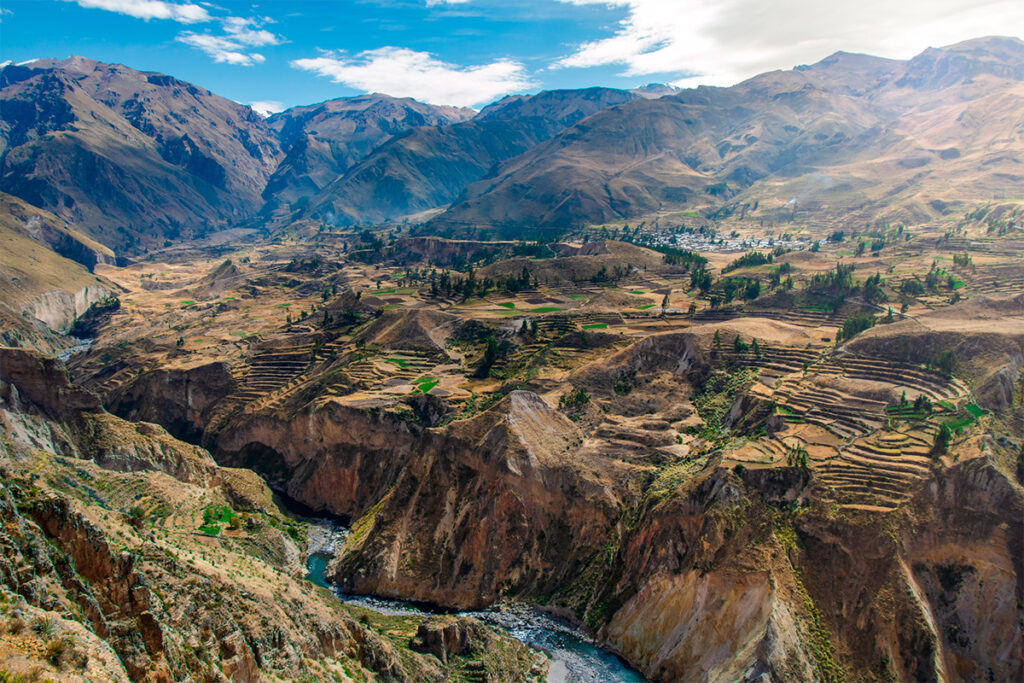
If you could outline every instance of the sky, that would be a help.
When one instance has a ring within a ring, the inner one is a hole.
[[[905,60],[927,49],[987,35],[1024,36],[1024,0],[265,0],[258,2],[187,0],[0,0],[0,61],[77,55],[169,74],[265,112],[373,91],[435,103],[478,108],[507,94],[592,86],[629,88],[653,82],[689,87],[700,85],[730,85],[763,72],[815,62],[840,49]]]

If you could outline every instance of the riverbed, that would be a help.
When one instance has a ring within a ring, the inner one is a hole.
[[[524,605],[501,609],[458,613],[464,616],[474,617],[492,626],[500,628],[516,639],[547,654],[550,660],[548,679],[549,683],[643,683],[644,678],[613,653],[601,648],[582,630],[570,623],[531,606]],[[406,602],[343,594],[325,580],[325,570],[333,551],[344,538],[345,531],[327,524],[317,524],[311,534],[311,553],[307,563],[308,579],[317,585],[330,589],[345,603],[371,610],[389,616],[427,616],[432,613],[428,609]]]

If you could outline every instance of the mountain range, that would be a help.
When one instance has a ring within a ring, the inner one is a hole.
[[[842,223],[935,220],[974,205],[1017,197],[1024,178],[1024,41],[991,36],[925,52],[907,61],[839,52],[813,65],[766,73],[728,88],[706,87],[684,90],[654,85],[632,91],[592,88],[505,97],[478,112],[373,94],[296,107],[264,119],[248,107],[171,77],[77,57],[5,65],[0,72],[0,189],[50,213],[87,236],[124,253],[239,225],[282,228],[298,220],[347,225],[430,219],[427,230],[530,226],[557,228],[646,218],[675,212],[720,217],[737,213],[775,221],[804,217]]]

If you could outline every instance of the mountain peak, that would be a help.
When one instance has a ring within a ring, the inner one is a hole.
[[[905,76],[900,80],[899,85],[919,89],[925,88],[942,89],[961,83],[967,83],[980,76],[988,76],[1017,81],[1024,80],[1024,41],[1013,37],[999,36],[990,36],[970,40],[939,48],[929,48],[909,61]]]

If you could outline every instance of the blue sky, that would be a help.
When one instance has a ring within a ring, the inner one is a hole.
[[[0,60],[26,61],[33,58],[77,55],[175,75],[235,100],[272,109],[374,91],[439,103],[478,107],[507,93],[598,85],[632,87],[650,82],[669,82],[686,87],[700,84],[727,85],[768,70],[816,61],[839,49],[905,59],[930,46],[939,46],[982,35],[1024,35],[1024,2],[1018,0],[653,0],[265,0],[261,2],[207,2],[203,0],[0,0]]]

